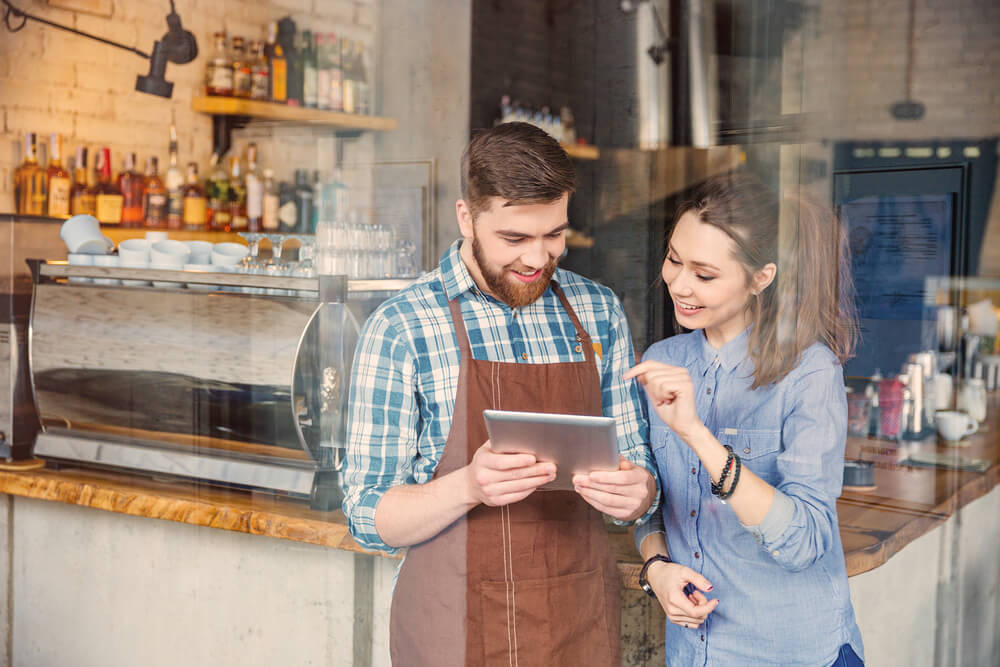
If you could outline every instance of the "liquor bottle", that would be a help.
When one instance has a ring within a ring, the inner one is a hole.
[[[279,219],[280,195],[278,186],[274,178],[274,174],[272,169],[266,169],[263,171],[264,179],[264,184],[262,225],[262,231],[267,232],[277,232],[279,229]]]
[[[285,103],[292,106],[302,106],[302,82],[301,55],[297,48],[296,37],[296,25],[290,17],[285,17],[278,22],[278,33],[277,44],[282,48],[287,68],[286,93]]]
[[[206,230],[206,197],[205,192],[199,183],[197,162],[189,162],[187,168],[186,183],[183,190],[183,216],[184,228],[188,230]]]
[[[328,46],[325,37],[322,33],[315,34],[315,49],[317,64],[317,108],[325,110],[329,109],[330,99],[331,71],[330,60],[328,54]]]
[[[334,32],[327,35],[328,50],[328,54],[330,62],[330,104],[329,108],[334,111],[343,111],[343,71],[341,62],[340,45],[340,40]]]
[[[144,176],[136,170],[136,153],[127,153],[125,158],[124,169],[118,176],[117,185],[123,197],[122,226],[135,228],[142,227],[144,219],[143,200]]]
[[[165,185],[167,189],[167,229],[181,229],[183,225],[183,196],[184,176],[179,166],[177,133],[175,125],[170,125],[169,164],[165,176]]]
[[[206,94],[216,96],[231,96],[233,92],[233,72],[232,63],[226,47],[226,33],[217,31],[214,35],[215,45],[215,52],[206,69]]]
[[[216,231],[231,231],[231,217],[229,208],[230,188],[229,178],[221,162],[219,152],[213,152],[210,161],[211,170],[209,174],[207,191],[208,201],[208,211],[207,215],[209,229]]]
[[[341,43],[341,65],[343,72],[343,101],[342,105],[344,113],[356,113],[356,87],[353,52],[350,41],[346,38],[342,38]]]
[[[231,156],[230,161],[229,184],[230,184],[229,199],[230,227],[231,231],[247,231],[248,226],[246,205],[247,201],[246,194],[246,184],[242,174],[242,170],[239,156]]]
[[[24,138],[24,161],[14,172],[16,213],[24,215],[33,215],[42,216],[46,215],[47,200],[46,185],[46,172],[37,162],[37,135],[33,132],[26,132]]]
[[[47,216],[52,217],[67,217],[70,213],[70,199],[71,181],[69,172],[61,166],[61,134],[53,133],[50,137],[49,161],[46,171],[47,191],[48,195],[47,206]]]
[[[302,32],[301,45],[303,68],[303,105],[314,109],[317,105],[317,70],[316,55],[313,46],[312,35],[310,31],[306,30]]]
[[[371,114],[370,93],[366,70],[364,64],[364,47],[362,42],[359,40],[355,42],[355,56],[354,60],[355,80],[355,112],[361,114]]]
[[[308,171],[304,169],[299,169],[295,171],[295,198],[297,214],[297,218],[294,231],[298,233],[309,233],[313,216],[313,191],[309,181]]]
[[[152,229],[165,228],[167,223],[167,189],[158,174],[158,158],[150,155],[147,159],[146,175],[143,184],[143,209],[144,227]]]
[[[88,152],[86,147],[77,147],[74,171],[74,181],[70,193],[70,209],[71,215],[85,214],[90,215],[96,215],[96,203],[94,197],[90,192],[88,180]]]
[[[247,169],[245,177],[247,230],[251,232],[260,232],[262,227],[263,207],[263,186],[257,164],[257,144],[250,143],[247,150]]]
[[[252,89],[252,72],[249,58],[244,47],[244,41],[242,37],[233,37],[232,43],[233,96],[240,98],[250,98]]]
[[[263,45],[258,41],[251,42],[252,63],[251,86],[251,99],[265,101],[270,99],[270,70],[267,59],[265,58]]]
[[[279,196],[278,218],[280,231],[284,233],[295,233],[298,217],[295,184],[281,181],[278,188]]]
[[[110,149],[105,147],[98,153],[97,170],[98,177],[96,182],[90,189],[95,198],[96,218],[102,225],[120,225],[122,220],[123,198],[122,193],[112,179]]]
[[[284,103],[287,99],[287,79],[288,71],[284,48],[278,41],[278,23],[273,21],[269,23],[268,41],[265,53],[268,62],[270,73],[269,100],[278,103]]]

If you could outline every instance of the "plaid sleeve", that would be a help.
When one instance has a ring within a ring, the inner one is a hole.
[[[618,426],[619,451],[627,460],[648,470],[657,484],[657,494],[649,510],[636,521],[645,523],[654,512],[660,501],[660,490],[658,476],[648,443],[648,423],[645,411],[645,405],[636,380],[624,381],[623,374],[636,363],[626,316],[620,302],[612,292],[609,310],[609,344],[604,359],[602,378],[602,404],[604,416],[614,417]],[[616,521],[620,526],[627,523]]]
[[[399,549],[387,546],[377,533],[374,520],[376,506],[388,489],[401,484],[413,483],[413,461],[416,454],[418,409],[415,392],[415,358],[405,339],[392,325],[384,309],[380,309],[367,320],[360,337],[354,360],[349,398],[343,483],[345,496],[342,506],[352,535],[362,547],[396,554]]]

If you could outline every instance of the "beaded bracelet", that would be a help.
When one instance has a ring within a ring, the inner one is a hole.
[[[740,478],[740,474],[742,465],[741,460],[738,456],[734,455],[736,467],[733,475],[733,479],[728,492],[721,492],[717,494],[720,500],[725,500],[731,497],[733,494]]]
[[[711,490],[713,494],[718,496],[722,491],[726,480],[736,458],[737,458],[732,448],[728,445],[723,445],[727,452],[727,459],[725,463],[718,483],[711,483]]]

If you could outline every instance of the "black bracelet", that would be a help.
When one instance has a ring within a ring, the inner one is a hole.
[[[736,467],[734,472],[733,479],[728,492],[723,491],[717,494],[720,500],[725,500],[731,497],[733,494],[740,478],[740,474],[742,465],[740,457],[734,455]]]
[[[648,595],[654,599],[658,598],[646,579],[646,574],[648,569],[652,563],[657,562],[672,563],[673,561],[667,555],[661,554],[656,554],[645,561],[641,569],[638,580],[641,588]]]
[[[727,452],[727,459],[725,463],[718,483],[711,483],[711,489],[712,493],[717,496],[721,494],[727,477],[736,457],[736,456],[732,448],[728,445],[723,445]]]

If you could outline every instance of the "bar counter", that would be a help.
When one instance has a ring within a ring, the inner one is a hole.
[[[995,392],[990,401],[989,421],[980,431],[964,440],[961,446],[937,444],[932,436],[919,444],[874,439],[848,438],[847,457],[875,461],[875,490],[865,491],[845,489],[837,504],[848,575],[853,576],[877,568],[908,544],[933,529],[960,508],[992,491],[1000,476],[1000,437],[1000,397]],[[141,475],[69,468],[23,471],[0,471],[0,493],[60,502],[125,514],[279,538],[350,551],[365,552],[349,535],[343,513],[312,511],[305,502],[263,493],[252,493],[175,480],[157,481]],[[991,461],[985,473],[901,465],[902,458],[921,447]],[[640,563],[629,532],[608,526],[625,587],[638,589],[637,579]]]

